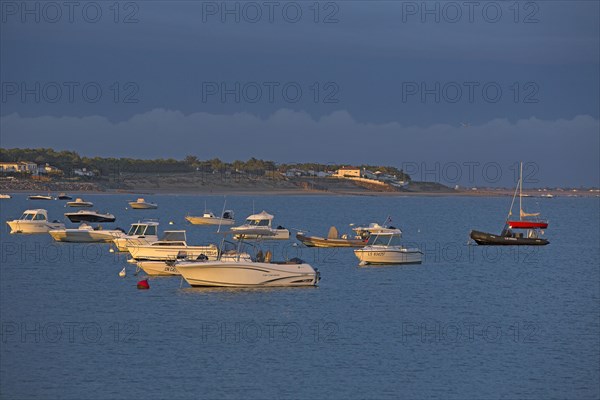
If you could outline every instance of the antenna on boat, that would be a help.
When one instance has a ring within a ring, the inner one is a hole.
[[[219,218],[219,223],[217,233],[221,232],[220,231],[221,226],[223,218],[224,212],[225,214],[226,201],[226,197],[224,197],[224,203],[220,219]]]

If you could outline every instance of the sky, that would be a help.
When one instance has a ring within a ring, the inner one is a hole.
[[[0,12],[0,78],[1,82],[0,147],[50,147],[60,150],[74,150],[84,155],[149,158],[197,156],[202,159],[218,157],[226,161],[254,157],[283,162],[307,162],[392,165],[403,169],[416,179],[468,186],[512,186],[516,162],[525,161],[532,186],[599,186],[600,142],[600,3],[596,1],[482,1],[478,2],[344,1],[249,1],[20,2],[2,0]]]

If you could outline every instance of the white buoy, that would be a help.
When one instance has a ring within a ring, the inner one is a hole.
[[[173,221],[169,221],[169,225],[174,225],[174,222]]]
[[[110,253],[114,253],[114,249],[112,248],[110,248],[109,251]]]
[[[119,276],[121,277],[125,277],[126,275],[126,267],[125,267],[119,272]]]

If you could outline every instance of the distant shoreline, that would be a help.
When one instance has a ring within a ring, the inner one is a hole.
[[[498,190],[484,189],[473,191],[454,191],[442,192],[414,191],[380,192],[360,190],[342,190],[332,191],[297,189],[264,190],[256,189],[217,188],[213,189],[204,188],[195,190],[170,188],[168,189],[156,189],[150,190],[144,189],[136,190],[110,189],[103,191],[96,190],[84,191],[74,191],[66,193],[72,196],[83,196],[87,194],[102,195],[122,195],[141,196],[166,195],[213,196],[222,196],[226,195],[237,196],[251,195],[256,196],[356,196],[379,197],[500,197],[513,196],[514,190]],[[524,190],[524,194],[534,198],[547,198],[541,195],[551,195],[555,197],[600,197],[600,193],[587,190],[574,192],[551,190],[540,192],[536,189]],[[0,190],[4,194],[46,194],[59,195],[58,191],[4,190]]]

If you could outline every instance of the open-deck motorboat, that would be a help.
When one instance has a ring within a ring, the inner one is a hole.
[[[192,224],[197,225],[235,225],[234,212],[231,210],[225,210],[221,217],[217,217],[212,211],[205,210],[202,216],[186,216],[185,219]]]
[[[369,238],[367,244],[364,248],[354,250],[355,255],[360,261],[360,265],[366,265],[371,264],[384,265],[389,264],[393,265],[402,264],[418,264],[422,263],[422,257],[423,253],[417,248],[407,248],[401,245],[400,241],[402,232],[398,229],[394,228],[383,228],[377,232],[373,232]]]
[[[88,222],[103,223],[110,222],[114,222],[116,218],[113,214],[107,213],[99,213],[98,211],[78,210],[80,211],[63,214],[73,223]]]
[[[30,210],[25,210],[20,218],[7,222],[11,229],[11,233],[24,233],[28,234],[41,233],[46,233],[54,229],[62,229],[66,226],[59,221],[49,222],[47,211],[44,209],[32,209]]]
[[[158,207],[157,203],[148,202],[143,198],[139,198],[135,201],[131,201],[127,204],[133,209],[157,209]]]
[[[254,258],[250,258],[248,254],[241,251],[241,247],[245,234],[239,238],[238,248],[230,253],[221,251],[221,256],[216,260],[181,261],[174,263],[174,267],[191,286],[226,287],[266,287],[315,286],[320,279],[320,274],[312,266],[297,258],[279,262],[271,261],[272,254],[269,250],[263,255],[262,251],[258,252]],[[258,237],[271,236],[275,233],[260,229],[248,230],[246,234]],[[236,231],[232,230],[224,234],[240,235]],[[225,239],[223,241],[220,250],[224,250]]]
[[[245,223],[237,227],[230,228],[234,233],[234,239],[238,240],[242,238],[247,240],[252,239],[258,239],[265,238],[268,240],[288,240],[290,235],[289,230],[281,226],[272,229],[272,223],[274,216],[264,211],[260,213],[248,216]],[[258,232],[263,234],[251,233],[253,232]]]
[[[542,246],[550,243],[547,239],[540,237],[548,226],[548,222],[543,220],[538,219],[540,213],[528,213],[523,210],[522,202],[522,198],[527,196],[522,194],[523,172],[523,167],[521,162],[520,171],[520,176],[513,196],[512,201],[503,230],[499,235],[475,230],[470,231],[470,238],[475,241],[478,245],[513,245]],[[512,212],[518,191],[519,197],[519,220],[511,220]],[[524,230],[526,233],[518,232],[513,232],[513,230]]]
[[[76,198],[76,200],[74,201],[70,201],[66,203],[66,206],[71,207],[93,207],[93,203],[88,201],[85,201],[81,198]]]
[[[219,251],[218,247],[213,244],[202,246],[191,246],[187,244],[185,231],[165,231],[163,238],[153,243],[141,245],[128,245],[127,249],[134,260],[138,261],[147,260],[160,260],[165,261],[185,257],[196,258],[203,255],[209,259],[216,259],[218,255]]]
[[[54,198],[50,195],[31,195],[27,197],[30,200],[54,200]]]
[[[0,192],[0,199],[11,199],[12,197],[11,195],[7,194],[1,194]]]
[[[157,241],[158,241],[158,237],[157,232],[159,223],[155,221],[143,221],[141,222],[133,223],[130,228],[127,234],[116,238],[113,241],[119,252],[127,252],[130,245],[148,245]]]
[[[114,238],[124,234],[124,232],[118,229],[112,230],[105,230],[100,227],[94,228],[91,226],[84,223],[77,228],[50,230],[49,233],[55,241],[64,242],[89,243],[107,243],[112,242]]]
[[[358,235],[351,237],[345,234],[340,237],[336,228],[333,225],[330,229],[326,238],[314,236],[309,236],[302,232],[296,233],[296,238],[301,242],[308,247],[320,247],[324,248],[339,247],[364,247],[366,244],[366,239]]]

